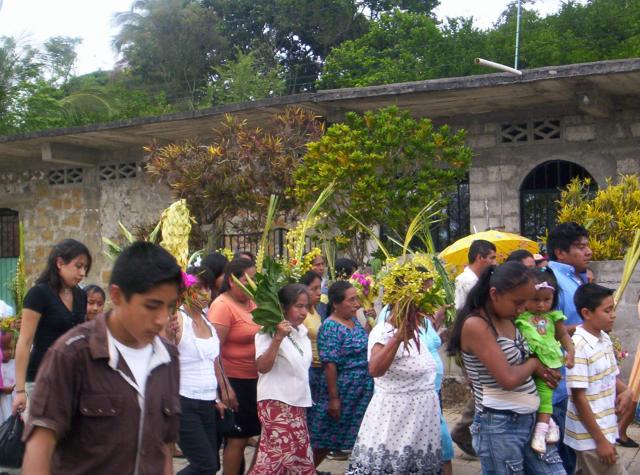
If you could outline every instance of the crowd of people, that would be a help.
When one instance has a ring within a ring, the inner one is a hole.
[[[612,291],[593,282],[586,273],[591,255],[586,229],[575,223],[562,223],[548,233],[548,259],[519,249],[497,266],[495,244],[476,239],[469,249],[469,264],[455,280],[456,320],[443,334],[446,305],[424,319],[424,324],[409,340],[397,329],[393,305],[384,306],[375,318],[359,318],[362,305],[355,287],[345,278],[328,284],[323,256],[317,256],[299,282],[282,286],[277,296],[284,318],[271,333],[253,321],[256,304],[243,288],[257,273],[254,255],[239,251],[231,260],[215,252],[183,271],[166,249],[141,241],[123,250],[114,263],[108,289],[79,285],[91,270],[91,254],[85,245],[70,238],[55,246],[39,279],[26,295],[15,355],[15,390],[12,409],[26,420],[23,473],[98,474],[105,473],[172,474],[172,457],[179,449],[189,462],[180,475],[223,473],[229,475],[318,474],[318,467],[329,454],[348,456],[347,474],[452,474],[453,441],[464,451],[479,458],[484,474],[625,474],[614,445],[635,446],[625,433],[638,400],[640,377],[627,387],[621,379],[609,335],[615,318]],[[443,417],[441,395],[444,367],[438,351],[443,341],[462,366],[473,396],[450,434]],[[252,462],[245,466],[245,449],[253,438],[259,439]],[[349,278],[358,266],[347,259],[340,261],[340,273]]]

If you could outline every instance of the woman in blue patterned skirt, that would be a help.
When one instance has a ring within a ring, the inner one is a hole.
[[[308,415],[312,444],[316,466],[320,464],[330,450],[352,450],[363,418],[373,392],[373,382],[368,372],[367,351],[368,337],[366,332],[356,319],[355,314],[360,305],[355,289],[348,281],[338,281],[329,288],[329,302],[330,316],[323,322],[318,335],[318,344],[319,354],[325,370],[325,376],[322,389],[317,400]]]

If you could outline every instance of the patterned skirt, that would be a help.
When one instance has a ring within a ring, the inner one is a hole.
[[[301,407],[294,407],[280,401],[272,400],[263,400],[258,402],[258,414],[262,427],[262,431],[255,465],[248,474],[253,475],[312,475],[316,473],[306,420],[306,409]]]
[[[415,475],[435,475],[441,473],[442,461],[440,410],[436,391],[429,391],[399,394],[376,391],[366,412],[351,455],[346,475],[375,475],[392,474]]]

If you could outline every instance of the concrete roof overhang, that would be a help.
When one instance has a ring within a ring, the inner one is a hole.
[[[247,120],[251,124],[265,126],[273,114],[289,106],[305,107],[330,121],[339,120],[346,111],[362,112],[392,105],[410,110],[413,115],[428,117],[438,122],[462,123],[480,119],[489,115],[505,117],[528,117],[538,111],[554,108],[570,113],[580,111],[603,118],[620,106],[640,107],[640,58],[539,68],[523,71],[522,76],[502,73],[430,80],[366,87],[318,91],[244,103],[223,105],[194,111],[68,128],[47,130],[31,133],[0,137],[0,168],[15,167],[16,161],[27,167],[33,161],[65,162],[65,158],[58,161],[57,156],[68,156],[68,163],[74,163],[80,157],[95,162],[101,151],[113,151],[140,147],[155,141],[164,143],[191,138],[206,139],[225,114],[233,114]]]

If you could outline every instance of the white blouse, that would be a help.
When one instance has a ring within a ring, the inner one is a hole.
[[[209,401],[215,400],[217,396],[217,384],[214,363],[220,352],[220,343],[216,331],[206,318],[201,317],[211,331],[212,336],[208,338],[197,338],[194,332],[192,319],[181,309],[182,321],[182,336],[178,345],[180,366],[180,395],[190,399]]]
[[[295,407],[312,407],[312,401],[309,383],[309,370],[312,360],[312,353],[311,342],[307,334],[309,330],[301,323],[297,329],[293,329],[289,336],[284,338],[280,346],[272,369],[266,373],[259,373],[257,388],[257,401],[272,399],[280,401]],[[271,343],[273,337],[263,333],[256,333],[255,340],[256,359],[267,351]]]

